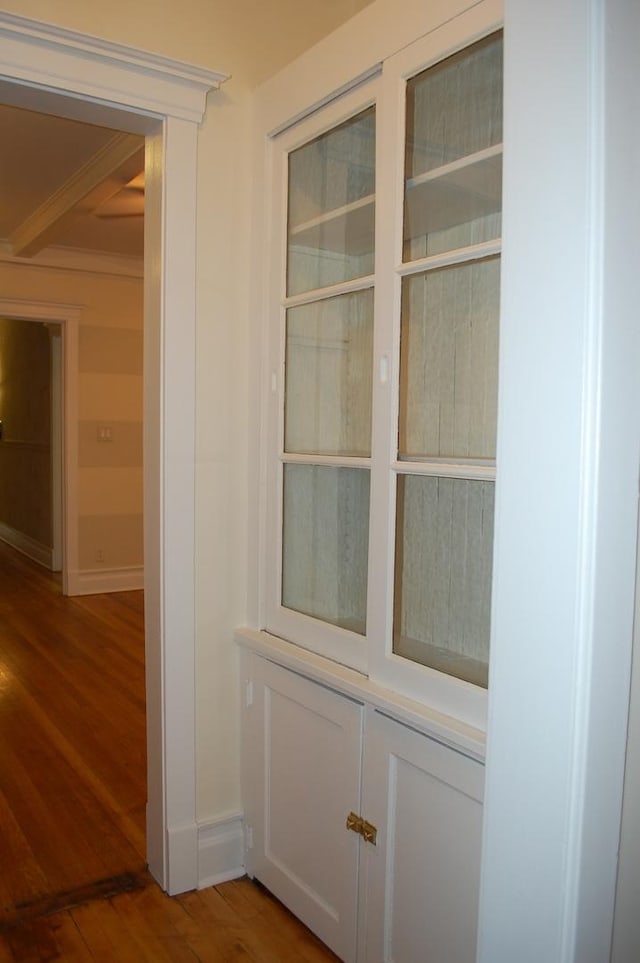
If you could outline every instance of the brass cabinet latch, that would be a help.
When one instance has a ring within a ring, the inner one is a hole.
[[[356,814],[352,811],[347,817],[346,822],[346,828],[349,830],[362,835],[362,829],[363,821],[361,817]]]
[[[377,837],[377,828],[371,823],[363,819],[362,831],[362,835],[365,841],[371,843],[372,845],[376,845]]]
[[[376,846],[377,834],[377,829],[374,825],[352,811],[348,815],[346,821],[346,828],[362,836],[365,841],[370,843]]]

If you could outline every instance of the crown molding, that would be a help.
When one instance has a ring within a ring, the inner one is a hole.
[[[199,123],[204,113],[207,93],[225,81],[228,75],[119,43],[84,34],[58,26],[0,11],[0,37],[3,43],[0,58],[0,74],[9,79],[28,80],[54,91],[65,92],[63,76],[58,68],[60,59],[77,58],[78,74],[77,92],[113,103],[128,102],[139,109],[164,116],[168,115]],[[122,77],[131,77],[125,85],[127,97],[123,97]],[[25,51],[29,51],[28,67],[25,71]],[[38,54],[34,61],[33,51]]]
[[[140,279],[144,278],[144,258],[100,252],[96,252],[73,248],[53,246],[47,248],[30,258],[15,257],[8,251],[6,243],[0,243],[0,263],[19,268],[67,271]]]

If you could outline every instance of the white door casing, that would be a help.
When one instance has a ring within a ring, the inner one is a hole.
[[[12,104],[147,135],[145,258],[145,409],[144,414],[145,584],[148,762],[147,857],[151,872],[166,891],[177,893],[197,886],[197,838],[195,788],[195,713],[194,690],[195,634],[194,592],[195,350],[196,294],[195,287],[196,159],[197,127],[204,113],[207,92],[224,80],[224,75],[50,25],[0,12],[0,99]]]
[[[77,386],[78,364],[78,329],[81,317],[81,308],[77,305],[38,301],[0,298],[0,316],[35,322],[60,324],[61,338],[51,338],[53,357],[52,375],[57,368],[57,384],[54,389],[56,393],[57,418],[61,415],[61,424],[56,427],[57,435],[52,429],[52,445],[59,447],[52,460],[61,462],[61,479],[56,477],[59,468],[53,468],[54,523],[61,531],[62,545],[58,542],[56,556],[56,542],[60,537],[60,531],[54,539],[54,562],[62,555],[62,594],[69,594],[69,573],[77,570],[78,543],[77,514],[69,508],[77,503]],[[59,486],[62,481],[61,492],[55,490]],[[62,517],[56,519],[56,510]]]
[[[64,449],[64,380],[62,367],[64,358],[62,339],[62,326],[54,325],[50,329],[50,341],[51,359],[50,363],[51,379],[51,480],[52,492],[51,496],[52,510],[52,570],[57,572],[62,570],[64,562],[63,544],[64,528],[63,502],[64,496],[64,471],[63,467]]]

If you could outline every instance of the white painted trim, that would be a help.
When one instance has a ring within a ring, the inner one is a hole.
[[[640,144],[638,91],[637,66],[640,7],[625,0],[507,0],[505,14],[504,233],[496,538],[483,851],[478,960],[484,963],[603,963],[609,959],[618,848],[633,626],[640,442],[640,332],[637,321],[637,224],[640,217],[640,194],[633,187]]]
[[[88,251],[80,249],[51,246],[28,259],[14,257],[0,250],[0,263],[7,263],[16,268],[69,271],[120,277],[132,277],[142,279],[144,275],[144,259],[136,257]]]
[[[194,818],[181,825],[176,824],[168,825],[166,836],[168,871],[168,879],[167,890],[171,896],[197,887],[197,827],[194,814]]]
[[[235,643],[266,659],[340,692],[348,697],[364,702],[396,720],[480,762],[484,762],[485,752],[485,732],[481,730],[371,680],[364,675],[348,667],[265,632],[241,626],[235,630]]]
[[[0,539],[11,546],[22,554],[48,569],[52,568],[52,549],[27,535],[9,526],[0,521]]]
[[[165,757],[164,802],[167,827],[166,886],[171,895],[197,886],[195,715],[195,379],[196,295],[195,286],[197,129],[194,124],[166,117],[161,138],[150,139],[149,150],[160,154],[164,170],[164,180],[153,162],[145,183],[145,248],[154,223],[162,225],[161,279],[148,271],[145,277],[145,498],[156,486],[150,475],[157,463],[160,467],[157,526],[161,537],[158,580],[162,593],[160,600],[164,653],[162,673],[164,743]],[[145,516],[145,597],[154,598],[148,568],[155,552],[154,515]],[[159,298],[164,323],[156,334],[150,331],[154,314],[148,315],[153,303],[148,296],[151,286]],[[147,434],[153,409],[163,412],[160,438]],[[190,177],[171,177],[186,170],[193,171]],[[160,363],[152,371],[150,364],[155,356]],[[146,351],[153,341],[152,355]]]
[[[263,84],[256,90],[255,116],[260,119],[260,127],[268,134],[280,131],[324,105],[351,88],[355,80],[362,80],[372,76],[378,65],[417,39],[469,9],[479,5],[477,0],[404,0],[376,0],[347,21],[340,27]]]
[[[244,876],[246,872],[244,861],[244,828],[243,813],[236,812],[198,824],[198,888],[201,889]]]
[[[63,504],[64,492],[64,388],[63,365],[63,338],[61,326],[55,325],[49,327],[51,386],[51,451],[50,455],[51,475],[52,546],[51,566],[53,571],[62,571],[64,564],[63,552],[64,530]]]
[[[142,566],[105,569],[91,569],[68,572],[68,589],[66,594],[73,596],[140,590],[144,588],[144,570]]]
[[[171,894],[197,886],[197,835],[195,817],[195,734],[194,489],[195,453],[194,418],[196,279],[195,234],[197,189],[196,124],[202,120],[208,91],[224,79],[224,75],[35,21],[0,13],[0,98],[11,103],[147,136],[145,244],[145,623],[147,684],[147,859],[152,874]]]
[[[640,890],[640,564],[638,564],[636,579],[636,590],[631,691],[620,844],[620,852],[617,881],[611,963],[628,963],[640,957],[640,916],[638,912],[638,894]],[[640,526],[638,532],[638,545],[640,548]]]
[[[82,311],[79,306],[52,302],[0,298],[0,314],[4,316],[29,321],[60,323],[62,334],[63,388],[62,421],[62,471],[63,475],[62,496],[62,594],[68,594],[68,572],[78,569],[77,465],[77,420],[78,340],[78,332]]]
[[[33,86],[38,85],[77,97],[103,101],[113,107],[121,106],[129,110],[181,118],[199,124],[204,113],[207,93],[226,79],[226,75],[149,52],[31,19],[0,12],[0,37],[2,41],[2,74]],[[36,54],[25,63],[24,49],[32,50]]]

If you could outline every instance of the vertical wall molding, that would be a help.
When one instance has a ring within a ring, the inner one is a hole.
[[[640,145],[638,118],[637,47],[640,34],[640,6],[623,0],[505,0],[504,232],[497,504],[484,833],[478,960],[483,963],[603,963],[609,961],[617,867],[633,628],[640,435],[639,331],[637,321],[637,224],[640,217],[640,194],[634,189]]]

